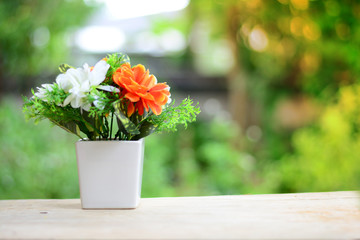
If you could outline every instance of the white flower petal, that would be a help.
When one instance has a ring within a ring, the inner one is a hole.
[[[72,86],[72,85],[68,78],[68,75],[64,74],[61,74],[57,76],[56,81],[56,82],[60,88],[64,90],[66,92],[70,91],[69,90]]]
[[[84,63],[83,68],[84,70],[89,71],[90,71],[89,65],[86,63]]]
[[[83,82],[83,84],[79,87],[79,91],[85,93],[85,92],[89,92],[91,87],[89,82]]]
[[[110,92],[119,92],[121,91],[117,88],[113,86],[105,85],[107,86],[101,85],[96,88],[99,89]]]
[[[37,92],[33,95],[35,96],[43,100],[44,101],[48,101],[44,98],[46,97],[44,90],[43,92],[43,89],[38,88],[38,92]]]
[[[89,74],[89,80],[91,85],[94,86],[98,85],[105,80],[106,74],[110,66],[110,65],[105,62],[107,61],[102,60],[95,64],[95,65],[93,69]]]
[[[87,79],[87,75],[84,69],[79,68],[77,69],[70,69],[67,71],[68,77],[69,75],[69,80],[71,83],[73,87],[80,87],[83,83],[88,81]]]
[[[53,86],[53,84],[42,84],[41,87],[37,87],[37,89],[38,91],[33,95],[41,99],[46,102],[47,102],[46,97],[48,93],[49,92],[53,91],[54,84]]]
[[[78,108],[82,106],[82,99],[80,97],[76,96],[72,99],[71,104],[71,106],[74,108]]]
[[[54,85],[52,84],[42,84],[41,86],[45,89],[51,92],[52,90],[53,92],[53,89]]]
[[[84,109],[85,111],[89,111],[91,106],[92,105],[88,103],[84,105],[83,104],[82,109]]]
[[[63,105],[64,106],[66,106],[73,100],[74,96],[75,95],[71,94],[64,100]]]
[[[74,68],[69,69],[64,73],[57,76],[56,81],[60,88],[66,92],[71,94],[64,100],[63,107],[70,103],[73,108],[80,108],[88,111],[92,104],[88,101],[87,96],[90,92],[93,85],[96,87],[105,80],[106,74],[110,66],[107,62],[101,59],[94,67],[92,71],[90,69],[88,65],[84,63],[83,68],[72,69]],[[109,86],[104,86],[103,90],[110,91],[118,91],[115,87]],[[44,94],[44,90],[39,91],[38,95],[42,96]],[[102,90],[102,87],[98,88]]]
[[[96,107],[101,110],[102,110],[106,107],[105,106],[103,102],[99,100],[95,100],[93,103],[95,106]]]

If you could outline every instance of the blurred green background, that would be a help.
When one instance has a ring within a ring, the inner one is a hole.
[[[37,125],[26,121],[22,112],[22,95],[29,96],[31,88],[54,81],[58,73],[57,66],[63,62],[79,67],[85,62],[93,64],[109,53],[122,51],[129,55],[133,64],[142,63],[161,81],[167,81],[172,88],[172,98],[176,100],[188,95],[200,103],[202,111],[197,122],[177,132],[151,136],[146,139],[142,197],[269,193],[354,190],[360,187],[360,64],[360,2],[347,0],[231,0],[223,1],[211,0],[151,1],[151,6],[145,1],[134,1],[135,5],[122,0],[80,1],[4,0],[0,4],[0,199],[41,198],[79,198],[75,148],[76,138],[44,121]]]

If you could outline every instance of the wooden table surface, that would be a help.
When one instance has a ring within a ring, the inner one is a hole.
[[[139,207],[134,210],[81,210],[80,199],[56,200],[0,200],[0,239],[146,239],[238,239],[243,238],[250,239],[254,238],[259,239],[347,239],[360,238],[360,196],[358,192],[331,192],[323,193],[280,194],[195,197],[157,198],[146,198],[142,199]]]

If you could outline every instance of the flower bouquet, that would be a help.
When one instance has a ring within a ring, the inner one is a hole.
[[[194,105],[192,99],[186,98],[177,106],[171,101],[170,88],[166,83],[158,83],[156,78],[142,65],[131,66],[129,57],[124,54],[110,54],[91,67],[86,64],[81,68],[75,68],[65,64],[59,65],[60,73],[53,84],[43,84],[36,92],[32,89],[33,97],[24,99],[24,111],[28,118],[33,118],[36,122],[43,119],[48,119],[53,123],[71,133],[77,135],[80,139],[76,144],[81,199],[83,208],[133,208],[137,206],[140,198],[144,143],[143,138],[155,132],[170,131],[175,131],[180,123],[186,127],[188,123],[195,121],[200,111],[198,104]]]
[[[138,140],[147,136],[154,132],[175,131],[178,124],[182,124],[186,127],[187,123],[195,121],[200,110],[197,106],[193,106],[193,102],[190,98],[185,99],[177,106],[171,103],[170,88],[166,83],[157,83],[156,77],[150,74],[142,64],[131,68],[129,56],[122,54],[112,54],[96,63],[94,67],[90,67],[86,64],[81,68],[74,68],[65,64],[59,65],[60,73],[53,84],[44,84],[33,93],[33,97],[25,99],[24,110],[29,118],[37,120],[48,119],[53,123],[84,140]],[[85,139],[81,132],[87,137]]]

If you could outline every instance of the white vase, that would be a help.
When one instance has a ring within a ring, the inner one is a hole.
[[[135,208],[139,205],[141,193],[142,174],[144,150],[144,139],[136,141],[83,141],[81,140],[76,143],[76,149],[81,201],[83,209],[104,209],[109,208],[113,209],[122,208]]]

